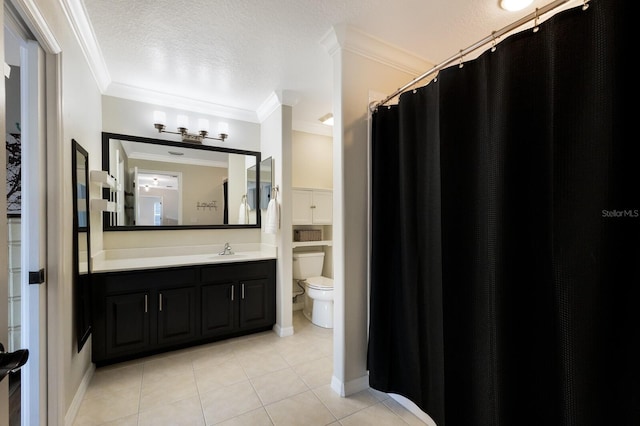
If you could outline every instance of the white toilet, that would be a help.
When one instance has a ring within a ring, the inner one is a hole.
[[[316,325],[325,328],[333,328],[333,279],[322,276],[322,272],[324,260],[324,252],[302,252],[293,254],[293,276],[294,280],[299,280],[304,287],[305,291],[305,300],[303,312],[306,318]]]

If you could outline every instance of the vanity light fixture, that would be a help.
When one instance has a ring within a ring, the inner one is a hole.
[[[330,126],[332,126],[334,121],[332,113],[327,113],[329,114],[326,114],[319,119],[323,124]]]
[[[178,134],[182,136],[182,141],[201,144],[204,139],[209,139],[222,141],[224,142],[228,136],[228,124],[224,122],[220,122],[218,126],[218,137],[214,137],[208,136],[209,132],[209,120],[202,118],[198,120],[198,133],[189,133],[188,129],[189,125],[189,117],[180,113],[177,117],[177,132],[174,132],[166,130],[166,113],[162,111],[154,111],[153,116],[154,122],[154,126],[158,131],[160,133],[165,133]]]
[[[523,9],[530,5],[534,0],[501,0],[500,3],[501,8],[508,11],[518,11]]]

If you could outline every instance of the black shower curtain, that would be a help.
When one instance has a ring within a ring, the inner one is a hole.
[[[629,46],[631,10],[619,1],[592,0],[587,10],[575,9],[561,12],[542,24],[538,32],[526,30],[501,42],[495,52],[487,51],[474,60],[441,71],[436,81],[401,96],[398,105],[379,107],[372,120],[372,229],[370,322],[368,361],[371,388],[406,396],[442,426],[525,425],[640,426],[640,185],[640,157],[629,111],[633,111],[632,86],[626,75],[631,71]]]

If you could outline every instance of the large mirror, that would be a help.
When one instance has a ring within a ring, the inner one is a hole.
[[[254,189],[260,185],[259,176],[252,176],[250,170],[260,171],[260,152],[239,150],[194,143],[171,141],[103,132],[103,169],[116,179],[115,189],[106,189],[103,196],[113,202],[114,210],[104,214],[104,230],[149,230],[195,228],[260,228],[260,211],[249,207],[250,203],[260,203],[260,194]]]
[[[73,219],[73,280],[72,284],[74,303],[74,312],[78,353],[80,351],[91,333],[91,320],[90,249],[89,202],[89,190],[88,153],[76,140],[72,140],[72,173]]]

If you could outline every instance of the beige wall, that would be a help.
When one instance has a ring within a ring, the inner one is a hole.
[[[333,179],[332,168],[333,164],[332,143],[332,137],[297,131],[293,131],[293,138],[292,163],[292,187],[331,189],[333,188]]]
[[[223,224],[223,195],[222,184],[228,176],[228,172],[226,168],[191,165],[176,163],[169,163],[145,160],[131,159],[127,161],[129,169],[137,166],[139,170],[168,171],[180,173],[182,177],[182,224],[186,225],[203,224]],[[197,208],[198,203],[210,203],[216,200],[217,209]],[[174,197],[176,204],[178,201],[178,191],[165,190],[161,195]],[[152,187],[147,195],[156,195]],[[176,206],[176,215],[169,215],[177,220],[177,204]],[[168,215],[174,210],[165,210]],[[171,191],[175,194],[167,194]]]
[[[339,27],[335,34],[339,47],[333,52],[334,105],[333,164],[334,210],[333,220],[334,296],[335,323],[334,332],[334,374],[331,387],[339,393],[348,395],[369,386],[366,364],[368,321],[369,173],[369,114],[368,107],[372,93],[388,94],[412,79],[412,75],[393,66],[376,61],[344,48],[348,43],[349,31]],[[423,69],[429,69],[426,63]]]

